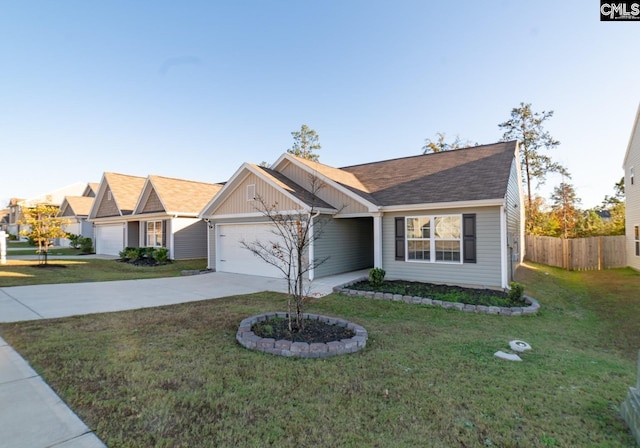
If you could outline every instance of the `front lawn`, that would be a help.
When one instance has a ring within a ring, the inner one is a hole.
[[[169,264],[156,266],[137,266],[115,260],[93,259],[80,256],[76,259],[48,260],[49,267],[43,267],[35,260],[13,260],[9,258],[6,265],[0,265],[0,287],[45,284],[107,281],[180,276],[182,270],[197,270],[206,268],[206,259],[175,261]]]
[[[366,348],[357,354],[320,359],[284,358],[246,350],[234,340],[239,321],[248,316],[286,308],[285,296],[266,293],[134,311],[1,325],[0,335],[16,348],[109,447],[181,446],[188,447],[408,446],[433,447],[520,446],[524,447],[575,446],[628,447],[636,444],[617,412],[629,386],[636,383],[636,365],[640,338],[639,273],[624,269],[596,272],[567,272],[537,265],[521,268],[518,279],[543,306],[537,315],[515,317],[466,313],[442,308],[337,295],[312,300],[308,312],[341,317],[364,326],[370,335]],[[495,351],[506,350],[511,339],[524,339],[534,348],[518,364],[493,357]]]

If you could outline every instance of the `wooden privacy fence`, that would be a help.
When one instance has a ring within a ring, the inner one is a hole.
[[[556,267],[560,267],[569,270],[599,270],[626,266],[626,247],[625,236],[613,236],[572,239],[565,239],[549,237],[526,235],[525,240],[525,260]]]

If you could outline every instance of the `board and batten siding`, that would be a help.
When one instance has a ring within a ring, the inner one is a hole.
[[[316,192],[316,196],[337,209],[344,214],[361,213],[365,213],[369,211],[366,207],[356,200],[329,185],[325,185]],[[310,174],[306,171],[298,166],[289,162],[283,169],[279,171],[287,177],[291,179],[299,185],[308,190],[311,188],[310,181]]]
[[[205,258],[207,257],[207,224],[203,220],[194,218],[175,218],[172,220],[173,242],[173,258],[179,260]]]
[[[261,178],[251,172],[214,212],[218,215],[236,214],[247,213],[255,213],[261,211],[261,205],[259,201],[255,200],[247,200],[247,185],[255,185],[255,195],[261,197],[267,206],[276,205],[277,209],[282,211],[299,209],[300,205],[296,203]]]
[[[313,270],[315,278],[369,268],[373,267],[373,223],[372,218],[356,218],[334,219],[327,217],[323,217],[321,222],[314,224],[314,232],[319,232],[318,239],[314,241],[314,259],[319,260],[328,257],[326,261]]]
[[[388,279],[401,279],[405,280],[488,288],[502,288],[500,207],[484,207],[472,209],[454,209],[385,213],[382,224],[383,246],[383,265]],[[461,214],[472,213],[476,214],[476,263],[431,263],[400,261],[395,260],[395,217],[449,215]]]
[[[632,134],[629,147],[624,166],[624,178],[626,213],[626,223],[625,227],[627,259],[627,265],[637,270],[640,270],[640,256],[636,255],[635,244],[635,226],[640,227],[640,126],[640,122],[637,122]],[[632,169],[634,172],[633,181],[631,174]]]

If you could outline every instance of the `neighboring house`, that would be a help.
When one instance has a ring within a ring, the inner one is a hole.
[[[20,226],[19,222],[22,218],[21,206],[20,204],[25,200],[18,198],[11,198],[8,206],[9,210],[9,214],[7,227],[7,231],[10,235],[19,236]]]
[[[214,184],[150,175],[146,180],[132,217],[139,221],[139,246],[168,248],[170,259],[191,259],[207,257],[207,224],[197,216],[202,209],[222,188],[222,184]]]
[[[29,227],[21,224],[22,216],[22,208],[30,208],[39,205],[47,205],[56,207],[60,207],[63,201],[66,196],[80,196],[88,185],[85,183],[79,182],[30,199],[22,199],[12,198],[9,205],[10,213],[8,229],[10,234],[19,236],[21,232],[29,229]]]
[[[273,229],[259,209],[259,197],[267,204],[275,204],[280,211],[317,212],[311,219],[322,220],[322,231],[312,243],[308,256],[314,260],[330,257],[308,273],[311,279],[344,272],[375,267],[384,268],[389,278],[505,289],[513,277],[514,270],[523,257],[524,227],[523,204],[517,142],[513,141],[457,150],[337,168],[310,161],[285,153],[269,169],[245,162],[199,215],[210,223],[208,268],[222,271],[278,277],[280,272],[243,247],[242,242],[273,241]],[[323,185],[314,196],[310,185],[311,179]]]
[[[9,208],[5,209],[0,210],[0,231],[5,231],[6,233],[8,229],[10,212]]]
[[[623,164],[624,174],[625,200],[625,225],[627,257],[627,265],[637,270],[640,270],[640,191],[638,183],[639,179],[635,179],[635,172],[636,168],[640,168],[640,106],[639,106],[635,119]]]
[[[117,255],[126,247],[166,247],[169,251],[169,258],[176,259],[203,258],[207,256],[207,224],[198,217],[199,210],[222,188],[222,184],[211,184],[151,175],[146,178],[115,173],[104,173],[89,215],[89,221],[93,223],[95,231],[95,246],[97,254]]]
[[[113,255],[117,256],[126,246],[139,247],[139,221],[131,216],[139,197],[146,179],[142,177],[109,172],[104,172],[87,220],[94,225],[95,245],[95,250],[97,254]]]
[[[87,221],[88,216],[94,201],[94,197],[74,196],[66,196],[61,205],[58,216],[66,219],[70,222],[63,226],[63,230],[68,233],[82,236],[86,238],[94,238],[93,224]],[[65,238],[57,242],[58,245],[65,246],[69,244],[69,240]]]

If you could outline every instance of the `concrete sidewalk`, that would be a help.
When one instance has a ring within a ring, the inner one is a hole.
[[[104,282],[10,287],[0,288],[0,323],[42,319],[94,313],[120,311],[210,299],[266,291],[287,292],[286,280],[262,277],[214,272],[200,275],[168,278]],[[104,443],[79,419],[16,351],[0,337],[0,448],[90,448],[105,447]],[[367,275],[367,271],[359,271],[320,279],[313,282],[310,295],[319,297],[332,292],[333,287]]]

